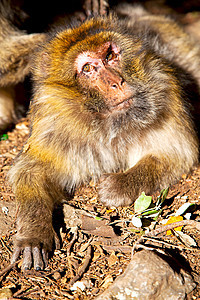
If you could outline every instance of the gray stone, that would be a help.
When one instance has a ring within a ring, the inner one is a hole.
[[[186,295],[194,289],[196,285],[193,280],[191,275],[185,272],[176,261],[167,256],[158,254],[157,252],[146,250],[142,250],[142,251],[135,253],[125,272],[117,278],[111,286],[99,296],[94,299],[99,300],[149,300],[180,300],[185,299]]]

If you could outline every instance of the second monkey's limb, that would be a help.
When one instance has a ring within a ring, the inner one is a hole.
[[[85,0],[84,8],[87,16],[93,15],[96,16],[102,16],[106,14],[108,6],[108,4],[106,0]]]

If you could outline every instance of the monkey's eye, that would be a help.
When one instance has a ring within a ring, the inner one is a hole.
[[[106,61],[108,62],[115,58],[115,54],[113,52],[109,52],[106,57]]]
[[[88,63],[84,65],[82,69],[83,72],[90,72],[92,68],[90,64],[89,65]]]

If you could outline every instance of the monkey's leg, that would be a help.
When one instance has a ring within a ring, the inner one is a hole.
[[[18,258],[21,251],[23,251],[23,260],[22,269],[26,270],[31,268],[32,264],[36,270],[40,270],[46,267],[48,263],[48,252],[52,250],[52,246],[55,239],[56,248],[58,245],[58,239],[53,229],[52,222],[52,210],[45,205],[42,201],[38,201],[35,199],[29,200],[29,203],[21,203],[19,211],[19,216],[17,222],[17,232],[14,243],[14,250],[11,262],[15,262]]]
[[[19,203],[19,210],[17,220],[17,232],[14,243],[14,250],[12,260],[14,263],[17,259],[22,249],[23,253],[23,260],[22,269],[30,269],[33,263],[35,270],[43,269],[47,264],[48,256],[48,252],[52,250],[54,241],[57,248],[59,245],[58,239],[53,228],[52,221],[52,215],[54,207],[55,198],[57,194],[55,187],[48,179],[48,176],[44,168],[38,164],[34,166],[22,160],[18,162],[21,164],[20,169],[18,163],[10,170],[14,173],[15,179],[14,188],[17,200]],[[25,170],[21,170],[23,166]]]
[[[143,191],[147,194],[151,194],[158,189],[166,187],[173,179],[176,179],[176,175],[174,173],[176,170],[174,164],[170,166],[170,162],[167,162],[167,160],[159,158],[149,155],[140,160],[136,165],[127,171],[123,173],[109,174],[105,174],[101,179],[98,189],[99,197],[101,202],[108,206],[126,206],[132,204],[136,199]]]

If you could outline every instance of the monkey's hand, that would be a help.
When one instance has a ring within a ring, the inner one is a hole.
[[[107,0],[85,0],[84,4],[84,8],[87,16],[95,15],[95,16],[99,15],[101,16],[105,15],[107,10],[108,4]]]
[[[23,256],[22,270],[26,270],[30,269],[33,265],[34,269],[38,271],[44,269],[48,264],[48,254],[52,249],[53,243],[55,243],[56,249],[60,247],[60,241],[51,224],[51,220],[49,223],[44,220],[39,222],[37,221],[33,223],[29,220],[20,218],[18,221],[18,231],[15,237],[14,248],[13,257],[12,255],[11,264],[17,261],[22,250]]]
[[[123,206],[127,206],[131,204],[132,204],[135,199],[133,194],[134,186],[130,195],[129,190],[128,188],[127,190],[127,177],[125,173],[114,173],[112,174],[105,174],[100,178],[100,182],[98,186],[98,193],[100,201],[105,205],[110,207],[111,206],[116,206],[114,207]]]

